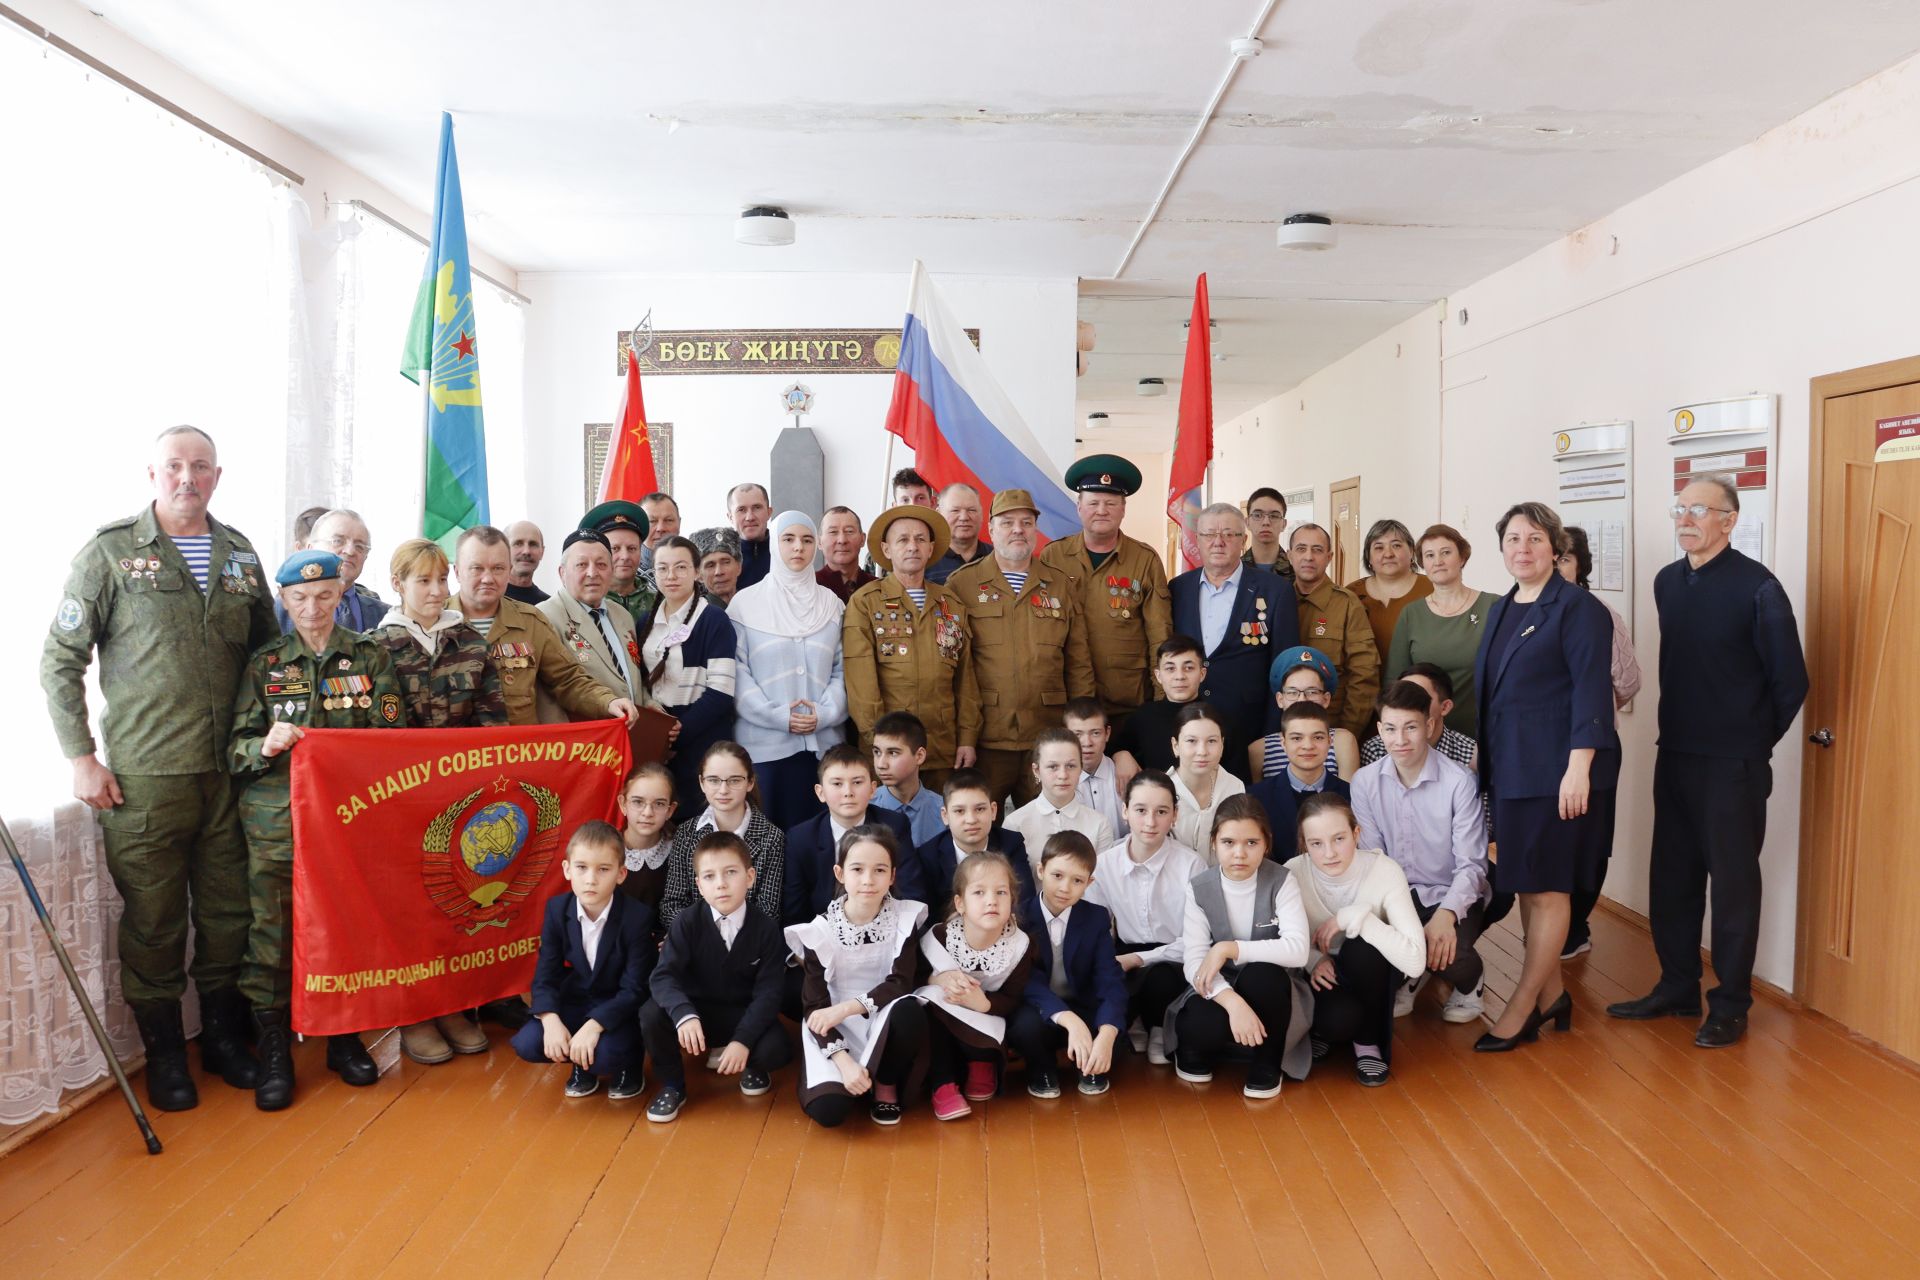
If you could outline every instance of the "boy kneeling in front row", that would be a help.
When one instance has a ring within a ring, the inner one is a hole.
[[[752,1098],[770,1089],[769,1073],[790,1061],[789,1043],[778,1021],[787,948],[780,926],[749,904],[756,877],[747,843],[734,833],[709,830],[693,848],[692,871],[704,908],[682,910],[671,923],[650,983],[653,998],[641,1009],[640,1024],[660,1087],[647,1112],[649,1122],[675,1121],[687,1098],[683,1052],[698,1059],[718,1048],[717,1072],[740,1076],[739,1092]]]
[[[532,1019],[515,1033],[512,1046],[524,1060],[572,1064],[565,1092],[568,1098],[588,1097],[599,1090],[601,1078],[610,1078],[609,1098],[617,1101],[637,1097],[643,1088],[642,1045],[638,1016],[655,958],[653,911],[644,903],[617,891],[626,874],[624,841],[619,831],[604,821],[588,821],[575,831],[567,847],[565,873],[572,891],[559,894],[547,903],[531,997]]]

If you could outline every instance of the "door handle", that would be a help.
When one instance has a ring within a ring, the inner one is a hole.
[[[1822,728],[1809,735],[1809,741],[1824,748],[1830,748],[1834,743],[1834,734],[1829,728]]]

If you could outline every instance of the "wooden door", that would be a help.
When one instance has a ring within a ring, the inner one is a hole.
[[[1920,792],[1913,769],[1920,758],[1920,543],[1920,448],[1904,459],[1876,453],[1876,441],[1899,431],[1898,418],[1920,418],[1920,357],[1813,380],[1811,402],[1811,525],[1807,635],[1811,687],[1805,723],[1796,986],[1804,1002],[1908,1058],[1920,1059]]]
[[[1360,523],[1360,476],[1333,483],[1330,487],[1330,503],[1332,546],[1332,557],[1328,575],[1333,582],[1344,586],[1362,575],[1361,560],[1361,542],[1364,530]]]

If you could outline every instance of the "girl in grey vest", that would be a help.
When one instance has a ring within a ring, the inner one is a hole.
[[[1182,944],[1189,988],[1168,1011],[1164,1034],[1180,1078],[1194,1083],[1210,1082],[1216,1059],[1228,1055],[1251,1057],[1242,1093],[1255,1099],[1279,1094],[1283,1074],[1303,1080],[1312,1062],[1306,1036],[1312,1021],[1312,996],[1301,972],[1310,955],[1310,929],[1297,885],[1280,864],[1269,860],[1274,837],[1262,804],[1241,794],[1222,801],[1210,831],[1214,865],[1190,881]]]

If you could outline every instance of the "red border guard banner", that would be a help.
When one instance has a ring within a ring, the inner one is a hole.
[[[613,818],[629,755],[627,730],[617,719],[537,727],[411,731],[309,730],[292,754],[293,874],[293,1027],[304,1034],[328,1034],[414,1023],[528,989],[534,971],[545,903],[564,888],[564,842],[583,821]]]

